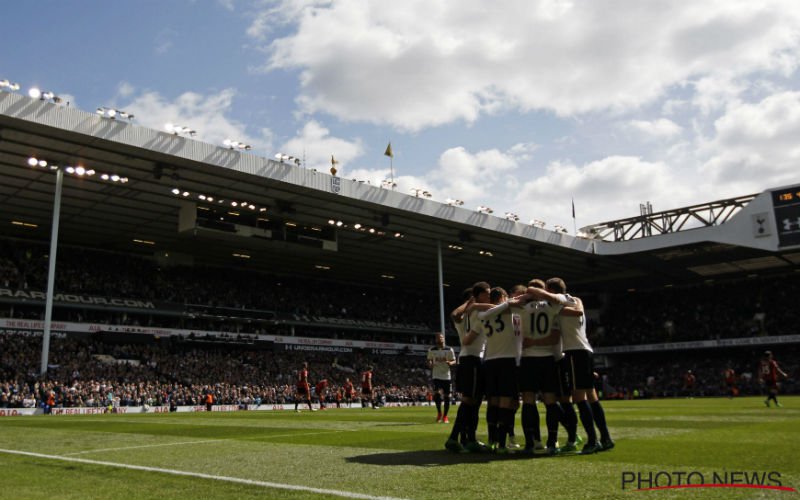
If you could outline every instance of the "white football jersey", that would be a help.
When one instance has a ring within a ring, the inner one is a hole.
[[[514,313],[507,307],[501,312],[490,314],[481,314],[484,328],[484,334],[486,338],[486,348],[484,356],[486,360],[502,358],[517,358],[519,339],[521,332],[521,328],[515,328]],[[520,321],[518,319],[515,324],[519,325]]]
[[[578,316],[558,316],[556,329],[557,327],[561,332],[562,348],[564,351],[581,350],[593,351],[586,334],[586,319],[585,314]]]
[[[562,295],[559,295],[560,303],[551,304],[546,301],[537,301],[526,304],[522,309],[522,328],[523,336],[529,338],[536,340],[546,338],[551,334],[554,323],[564,305],[575,305],[574,301]],[[522,349],[522,357],[543,357],[556,355],[556,350],[560,350],[557,346],[532,346]]]
[[[475,356],[482,357],[484,352],[486,341],[486,337],[484,334],[483,322],[477,317],[479,312],[480,311],[474,310],[467,315],[465,315],[464,323],[465,337],[471,330],[479,334],[470,345],[463,345],[464,337],[461,337],[462,344],[459,356]]]
[[[451,373],[449,361],[455,361],[455,354],[452,348],[445,346],[441,348],[434,346],[427,351],[427,359],[432,362],[432,378],[439,380],[451,380]]]

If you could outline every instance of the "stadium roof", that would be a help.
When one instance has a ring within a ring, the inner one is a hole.
[[[187,262],[380,285],[424,287],[437,283],[437,241],[441,244],[445,282],[454,292],[480,278],[507,286],[530,277],[562,276],[574,289],[622,288],[699,281],[709,276],[745,274],[764,269],[798,269],[800,252],[780,251],[774,237],[755,240],[734,220],[724,225],[616,243],[577,237],[387,189],[218,146],[12,93],[0,93],[0,224],[4,236],[49,241],[56,176],[50,169],[27,166],[31,156],[64,166],[83,166],[98,172],[94,177],[64,175],[59,237],[62,244],[157,256],[161,262]],[[234,223],[237,217],[269,219],[273,239],[258,231],[237,234],[196,226],[193,216],[197,209],[214,209]],[[758,197],[741,210],[768,212],[765,202]],[[101,172],[127,178],[127,183],[100,180]],[[307,238],[315,232],[328,237]]]

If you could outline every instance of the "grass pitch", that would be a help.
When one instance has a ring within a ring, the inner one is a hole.
[[[442,448],[451,425],[434,423],[436,411],[430,407],[331,410],[323,412],[260,412],[12,417],[0,419],[0,489],[5,497],[17,499],[113,499],[178,498],[217,499],[239,498],[280,499],[378,498],[405,499],[589,499],[621,498],[674,499],[717,498],[721,499],[800,498],[800,493],[775,489],[703,488],[633,491],[648,484],[622,484],[623,477],[646,477],[662,472],[699,472],[709,484],[714,474],[739,479],[755,473],[773,473],[783,487],[800,489],[800,397],[781,397],[783,408],[766,408],[761,398],[633,401],[603,402],[617,448],[596,455],[535,458],[481,454],[453,455]],[[486,436],[483,419],[478,436]],[[522,438],[518,421],[516,431],[521,442]]]

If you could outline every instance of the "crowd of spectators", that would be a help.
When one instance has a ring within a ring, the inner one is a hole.
[[[0,407],[33,407],[46,403],[52,394],[54,407],[104,407],[111,404],[126,406],[200,405],[210,391],[216,403],[237,405],[294,403],[296,374],[303,361],[308,361],[312,385],[322,379],[328,379],[331,399],[348,377],[358,388],[360,372],[368,365],[376,366],[373,380],[379,397],[390,402],[421,402],[426,400],[428,377],[424,356],[394,355],[388,363],[385,358],[361,353],[335,353],[256,350],[245,346],[216,348],[188,340],[175,341],[159,340],[142,344],[109,344],[95,338],[54,337],[51,341],[50,360],[46,377],[40,377],[41,335],[0,334]]]
[[[757,350],[749,348],[729,348],[725,349],[682,351],[677,355],[673,352],[628,354],[614,357],[610,367],[600,370],[601,375],[597,385],[610,398],[692,397],[713,396],[729,396],[730,389],[725,382],[724,371],[728,368],[734,369],[736,392],[741,395],[755,395],[764,394],[764,386],[758,371],[760,361],[766,348]],[[796,345],[772,346],[776,360],[789,377],[780,381],[782,393],[800,394],[800,348]],[[692,384],[687,384],[687,374],[691,371],[693,380]]]
[[[744,279],[687,286],[609,294],[597,322],[593,323],[593,344],[607,346],[766,336],[791,335],[798,333],[797,326],[800,322],[800,310],[795,306],[800,295],[800,272],[776,276]]]
[[[379,394],[388,401],[424,401],[428,394],[428,375],[423,358],[407,355],[372,359],[364,353],[330,354],[214,347],[197,343],[165,341],[140,344],[111,344],[94,338],[54,337],[47,377],[38,377],[41,337],[0,333],[0,406],[36,406],[52,398],[56,406],[198,405],[210,391],[219,404],[278,404],[295,402],[295,372],[302,361],[309,361],[312,381],[328,378],[333,396],[348,376],[357,386],[359,371],[368,364],[376,365],[375,381]],[[339,318],[422,325],[432,331],[438,322],[438,299],[418,293],[254,273],[243,270],[194,267],[159,267],[154,259],[67,247],[60,249],[56,288],[59,293],[148,300],[179,305],[180,314],[56,307],[55,320],[134,326],[227,332],[216,339],[223,344],[240,335],[265,334],[430,344],[433,335],[394,333],[382,328],[354,329],[270,322],[273,313],[306,317]],[[800,295],[800,273],[793,272],[778,276],[749,278],[666,288],[588,295],[590,339],[595,347],[796,334],[800,319],[795,299]],[[617,355],[602,374],[605,397],[657,397],[724,394],[720,374],[727,365],[735,368],[742,394],[755,394],[761,390],[755,367],[758,355],[717,349],[705,351],[640,355]],[[0,287],[12,290],[43,291],[46,287],[47,249],[44,245],[0,239]],[[42,306],[5,301],[0,304],[0,317],[43,319]],[[784,369],[793,376],[783,383],[787,391],[797,391],[797,348],[786,349]],[[697,381],[690,392],[685,389],[682,377],[691,369]]]
[[[340,318],[380,322],[429,326],[438,324],[438,298],[415,292],[303,278],[255,273],[249,270],[193,266],[161,267],[152,259],[131,255],[68,247],[59,248],[55,286],[57,293],[136,299],[177,304],[184,306],[222,307],[234,310],[249,310],[255,313],[270,311],[278,313],[321,318]],[[0,286],[13,290],[45,291],[47,286],[48,248],[44,245],[0,239]]]
[[[59,250],[56,292],[119,298],[141,299],[178,305],[182,314],[168,313],[55,308],[55,320],[224,332],[305,336],[393,342],[430,343],[433,337],[424,333],[438,330],[438,298],[414,292],[255,273],[244,270],[203,267],[159,267],[154,259],[68,247]],[[792,272],[784,275],[702,283],[698,285],[585,295],[590,309],[589,329],[594,346],[606,346],[795,334],[794,325],[800,324],[800,313],[793,303],[800,294],[800,273]],[[0,239],[0,286],[14,290],[42,290],[46,289],[47,249],[44,245]],[[367,320],[399,326],[417,325],[421,334],[392,332],[384,328],[368,329],[317,327],[310,323],[300,325],[268,320],[272,313],[300,318]],[[0,303],[0,316],[42,320],[43,308]],[[454,331],[448,330],[448,334],[454,343]]]

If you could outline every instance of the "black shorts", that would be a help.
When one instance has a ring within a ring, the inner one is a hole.
[[[305,396],[309,396],[310,394],[309,386],[307,385],[298,385],[296,389],[297,394]]]
[[[434,392],[441,390],[444,395],[451,395],[451,390],[452,385],[450,380],[433,379]]]
[[[592,356],[591,352],[587,350],[572,350],[564,352],[565,356],[564,360],[569,371],[570,389],[575,390],[592,390],[594,387],[594,382]]]
[[[478,400],[482,400],[484,392],[484,387],[483,372],[481,360],[478,356],[460,356],[456,372],[456,390],[461,393],[463,397],[468,397]]]
[[[571,387],[571,371],[565,357],[557,362],[557,385],[556,396],[559,397],[570,396],[572,392]]]
[[[556,394],[559,392],[558,373],[558,368],[555,359],[551,356],[544,356],[542,357],[522,357],[519,372],[519,388],[521,392],[533,392],[552,393]]]
[[[485,389],[487,397],[517,397],[519,392],[517,385],[517,367],[515,358],[499,358],[488,360],[484,363],[485,381]]]

